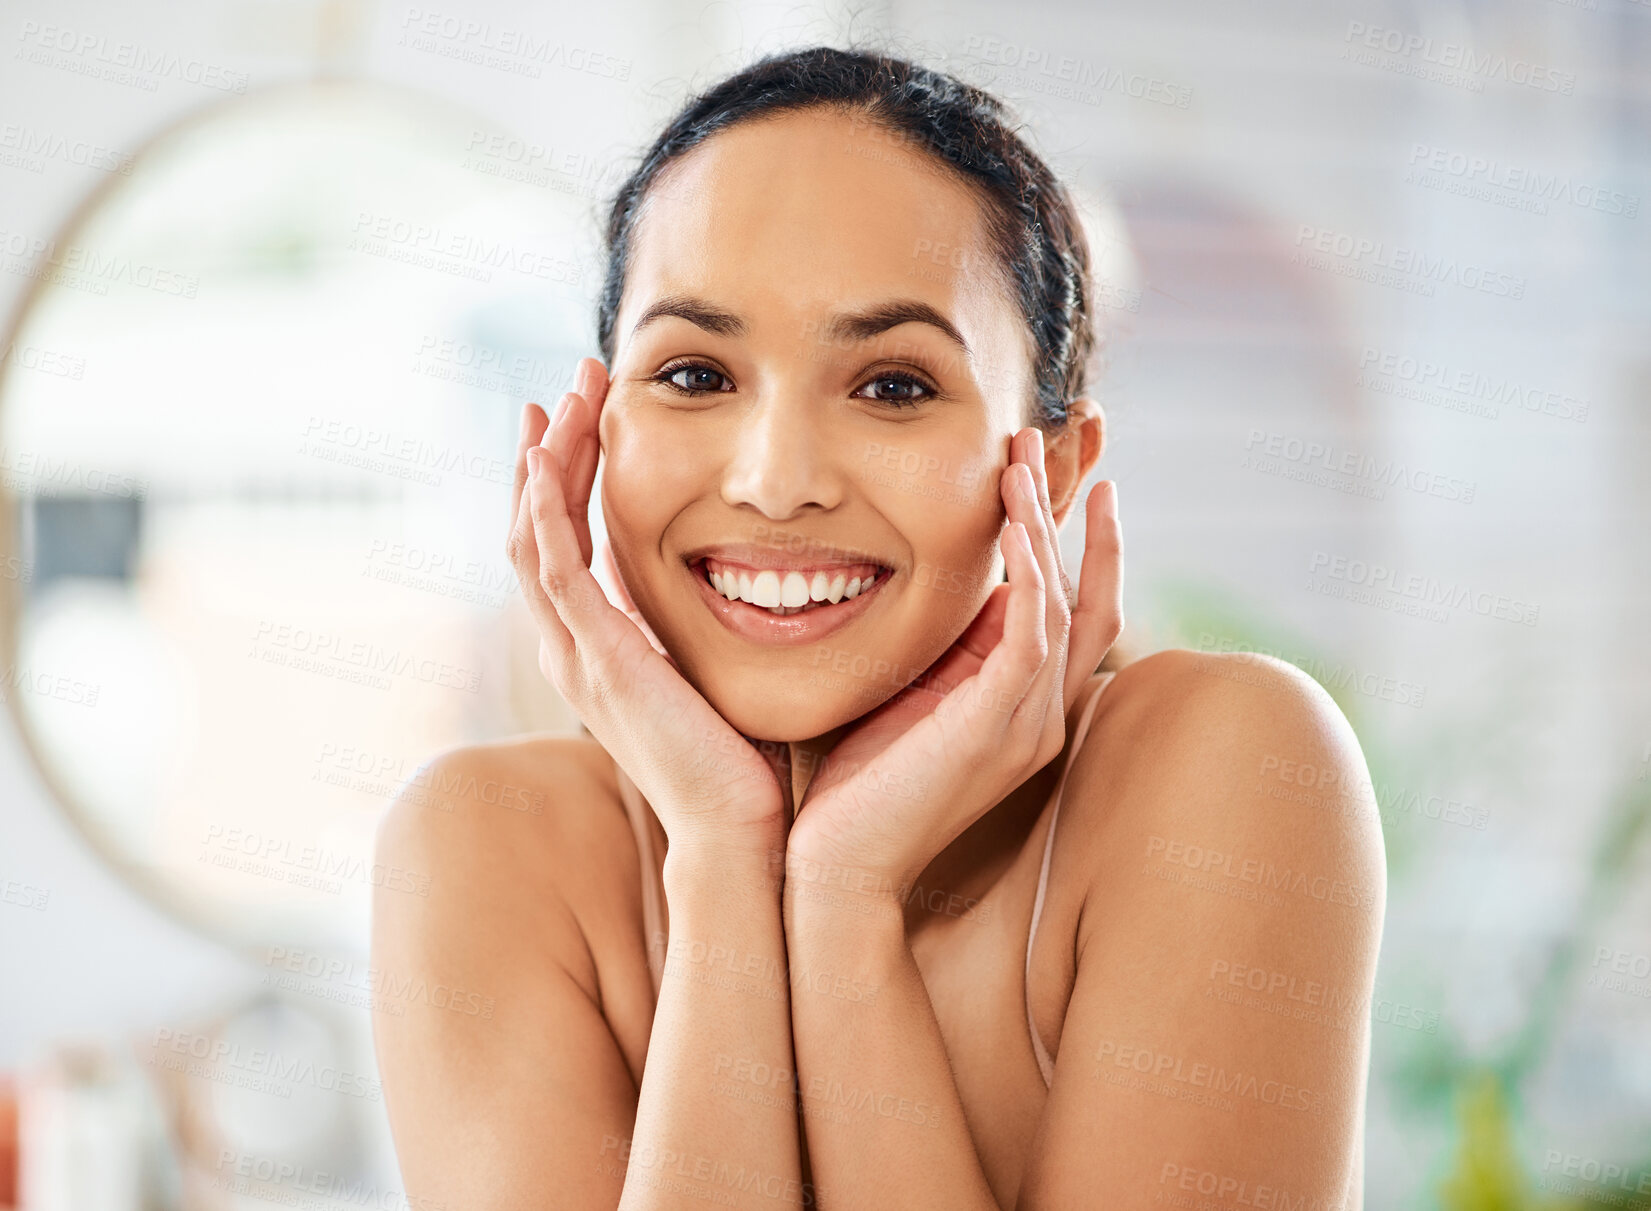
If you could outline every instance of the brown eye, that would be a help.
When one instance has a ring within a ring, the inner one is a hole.
[[[891,371],[878,374],[868,382],[856,395],[863,397],[862,393],[869,389],[875,393],[868,398],[897,407],[913,407],[923,399],[934,395],[933,389],[920,379],[907,373]]]
[[[725,375],[710,366],[698,363],[686,363],[664,368],[655,379],[683,394],[695,395],[716,392],[731,388],[731,384]],[[720,386],[726,382],[728,387]]]

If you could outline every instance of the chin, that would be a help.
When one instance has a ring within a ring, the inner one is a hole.
[[[807,741],[823,735],[862,716],[891,697],[902,687],[891,684],[876,690],[850,677],[835,677],[826,671],[764,676],[765,685],[758,682],[757,675],[717,678],[709,685],[696,685],[709,704],[734,728],[751,739],[778,743]]]

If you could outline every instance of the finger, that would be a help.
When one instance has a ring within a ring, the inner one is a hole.
[[[1039,508],[1049,540],[1046,546],[1037,541],[1038,534],[1033,531],[1034,546],[1050,584],[1059,584],[1062,596],[1070,608],[1072,601],[1072,585],[1066,573],[1058,541],[1058,530],[1053,516],[1052,503],[1048,485],[1043,431],[1035,427],[1029,427],[1024,447],[1026,454],[1024,460],[1032,474]]]
[[[982,665],[974,691],[964,695],[964,713],[978,718],[996,718],[999,726],[1006,728],[1019,711],[1048,659],[1049,647],[1045,621],[1045,584],[1024,525],[1013,521],[1006,528],[1000,543],[1009,577],[1009,584],[1001,638]]]
[[[565,493],[554,463],[542,449],[529,450],[530,467],[529,493],[533,532],[539,563],[538,581],[567,628],[576,635],[591,631],[601,614],[598,604],[612,608],[581,555],[567,508]]]
[[[570,515],[574,520],[584,560],[589,565],[592,555],[589,520],[589,506],[601,453],[599,431],[601,406],[600,397],[595,397],[593,402],[581,402],[581,416],[585,427],[577,439],[570,457],[568,475]],[[588,401],[594,397],[580,395],[580,401]]]
[[[600,454],[600,415],[605,402],[609,383],[605,368],[599,358],[581,358],[575,372],[575,390],[564,394],[557,413],[543,433],[541,444],[552,450],[567,483],[570,508],[584,561],[589,565],[593,555],[589,534],[588,507]]]
[[[588,507],[599,450],[596,434],[596,407],[582,394],[570,391],[562,397],[559,413],[546,431],[540,444],[553,459],[551,472],[559,477],[583,562],[588,566],[593,556],[588,515]]]
[[[1072,615],[1066,683],[1066,703],[1068,707],[1123,631],[1123,551],[1115,482],[1102,480],[1091,490],[1086,502],[1085,545],[1077,603]]]
[[[1013,482],[1005,497],[1009,519],[1025,528],[1046,592],[1043,599],[1044,623],[1051,645],[1051,655],[1032,693],[1052,697],[1064,684],[1070,611],[1069,601],[1060,588],[1064,574],[1060,569],[1052,518],[1040,503],[1036,477],[1030,464],[1022,463],[1007,469]],[[1023,446],[1023,451],[1036,452],[1039,434],[1034,430]]]
[[[598,556],[604,577],[611,583],[618,598],[617,606],[643,634],[653,648],[674,668],[680,668],[649,625],[632,598],[620,572],[609,540],[605,537],[598,550]]]
[[[565,472],[571,470],[584,443],[597,440],[597,424],[606,395],[608,382],[604,368],[598,359],[586,357],[580,360],[576,374],[576,389],[563,395],[564,409],[554,421],[545,443],[553,452]]]
[[[519,426],[519,434],[512,491],[511,516],[513,523],[520,518],[522,504],[527,478],[526,452],[529,447],[539,444],[550,422],[549,418],[539,404],[530,402],[524,406]]]
[[[523,495],[508,550],[526,601],[540,634],[542,644],[551,648],[557,661],[565,660],[574,649],[572,636],[544,591],[541,582],[541,559],[533,518],[534,484],[542,473],[535,475],[534,466],[545,461],[533,452],[537,447],[530,447],[524,459],[528,467],[528,483]]]
[[[580,360],[576,370],[575,391],[601,406],[611,383],[605,366],[598,358],[587,357]]]
[[[979,672],[986,658],[1001,639],[1010,586],[1006,583],[994,586],[986,602],[953,646],[927,670],[920,682],[921,687],[942,697]]]

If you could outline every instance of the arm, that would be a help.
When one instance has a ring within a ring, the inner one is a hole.
[[[1164,652],[1119,674],[1139,687],[1126,708],[1120,695],[1106,748],[1087,747],[1074,770],[1077,835],[1091,838],[1087,853],[1066,855],[1087,867],[1075,984],[1061,1033],[1054,1083],[1016,1205],[1024,1209],[1092,1205],[1125,1208],[1211,1195],[1225,1201],[1331,1208],[1358,1207],[1357,1169],[1369,1046],[1368,1021],[1385,901],[1385,867],[1377,808],[1356,738],[1328,695],[1297,669],[1263,657],[1212,656]]]
[[[768,858],[749,850],[689,852],[679,846],[669,850],[664,868],[671,934],[634,1131],[619,1160],[628,1162],[622,1207],[638,1209],[714,1205],[745,1207],[814,1206],[814,1192],[802,1182],[799,1138],[790,1078],[793,1064],[786,950],[780,915],[780,897]],[[783,852],[783,837],[775,837],[775,853]]]
[[[813,1205],[799,1178],[799,1143],[790,1094],[790,1021],[778,892],[755,856],[671,851],[666,870],[672,944],[651,1035],[640,1093],[602,1004],[633,994],[598,955],[622,915],[612,890],[637,879],[636,867],[600,875],[589,857],[626,852],[624,819],[600,808],[605,789],[573,751],[584,742],[560,741],[554,768],[513,774],[504,781],[555,785],[556,799],[542,817],[500,812],[473,789],[499,781],[498,762],[473,749],[446,754],[431,764],[427,786],[473,788],[437,806],[416,788],[403,792],[380,826],[376,859],[385,866],[429,875],[428,897],[382,887],[375,892],[373,931],[374,1040],[406,1191],[419,1206],[585,1209]]]
[[[605,1165],[613,1141],[629,1135],[636,1108],[637,1087],[602,1010],[596,960],[586,942],[579,914],[615,916],[578,863],[560,861],[561,855],[618,852],[625,839],[609,813],[595,811],[602,789],[571,753],[572,742],[558,742],[556,768],[538,773],[557,790],[542,816],[508,813],[462,792],[439,804],[411,787],[398,798],[380,825],[375,857],[384,866],[429,874],[428,897],[375,888],[372,927],[373,1038],[406,1195],[416,1207],[511,1208],[555,1206],[577,1211],[610,1211],[618,1204],[623,1171]],[[477,788],[499,775],[475,750],[459,750],[432,761],[428,786]]]
[[[823,1185],[823,1207],[947,1208],[951,1211],[999,1211],[968,1130],[941,1033],[920,972],[905,939],[903,911],[898,895],[850,890],[834,881],[828,892],[809,885],[800,869],[786,884],[786,931],[793,972],[795,1049],[810,1154]]]

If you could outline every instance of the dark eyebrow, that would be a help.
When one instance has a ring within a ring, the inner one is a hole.
[[[905,323],[923,323],[937,328],[959,347],[967,358],[972,359],[972,352],[958,329],[942,314],[928,303],[915,299],[899,299],[883,303],[862,311],[838,313],[825,323],[820,338],[825,343],[859,343]],[[661,297],[646,309],[631,330],[633,336],[651,321],[667,316],[677,316],[715,335],[733,337],[744,336],[749,329],[744,319],[703,299],[679,294]]]

